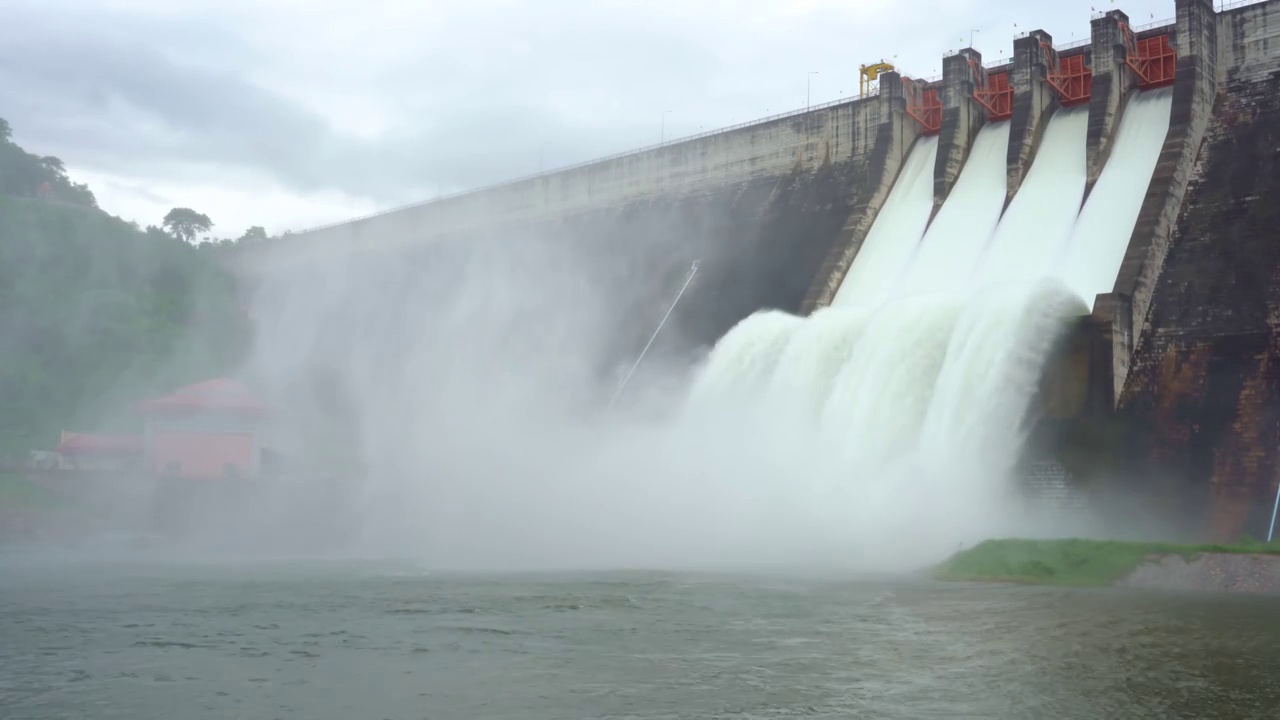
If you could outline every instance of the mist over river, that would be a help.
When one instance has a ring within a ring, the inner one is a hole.
[[[272,718],[414,720],[448,718],[908,718],[1272,718],[1280,702],[1280,619],[1273,598],[950,584],[907,578],[853,579],[802,573],[766,575],[637,572],[485,575],[435,574],[408,563],[346,560],[171,563],[51,561],[24,556],[0,560],[0,715],[6,720]]]

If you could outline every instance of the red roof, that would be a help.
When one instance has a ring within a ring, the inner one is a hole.
[[[156,413],[214,411],[246,415],[261,415],[268,409],[249,389],[239,382],[224,378],[219,378],[182,387],[168,395],[150,399],[137,404],[134,409],[144,413]]]
[[[142,438],[137,435],[70,433],[63,430],[56,452],[63,455],[116,454],[127,454],[140,453],[143,448]]]

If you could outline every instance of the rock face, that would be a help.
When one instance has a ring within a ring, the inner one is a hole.
[[[1280,595],[1280,555],[1226,554],[1206,553],[1189,560],[1178,554],[1160,556],[1140,566],[1116,584],[1116,586],[1165,590],[1255,593]]]
[[[1190,533],[1222,542],[1236,541],[1242,534],[1265,537],[1280,469],[1280,230],[1280,59],[1269,48],[1280,25],[1280,3],[1271,2],[1223,13],[1219,19],[1219,83],[1213,116],[1207,130],[1132,359],[1130,373],[1118,402],[1120,414],[1135,433],[1130,477],[1162,513],[1187,519]]]

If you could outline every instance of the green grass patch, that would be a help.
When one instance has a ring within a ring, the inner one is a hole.
[[[1203,553],[1255,553],[1280,554],[1280,541],[1265,544],[1247,541],[1234,545],[1190,545],[1074,539],[1048,540],[1000,539],[990,540],[958,553],[934,569],[935,578],[951,581],[987,581],[1072,586],[1106,586],[1118,581],[1153,555],[1179,554],[1189,559]]]

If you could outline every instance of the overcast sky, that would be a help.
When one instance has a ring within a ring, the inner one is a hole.
[[[1041,27],[1063,43],[1088,37],[1090,9],[1122,8],[1137,25],[1174,15],[1172,0],[717,0],[6,0],[0,32],[0,112],[29,151],[62,157],[74,179],[89,183],[105,210],[143,224],[157,223],[172,206],[189,206],[211,215],[217,235],[236,237],[249,225],[262,224],[272,233],[299,229],[654,143],[669,139],[805,106],[807,79],[814,105],[856,93],[858,64],[888,58],[911,76],[939,73],[943,52],[968,44],[969,32],[986,60],[1010,55],[1015,32]]]

